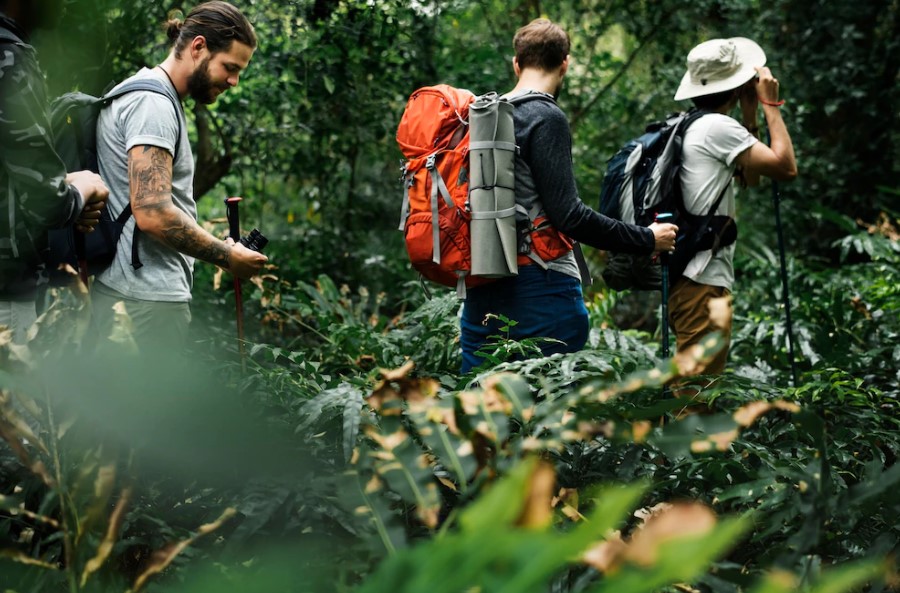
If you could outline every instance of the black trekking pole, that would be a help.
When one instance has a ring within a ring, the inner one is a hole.
[[[786,265],[786,258],[783,229],[781,222],[780,211],[781,196],[777,181],[772,180],[772,196],[776,226],[780,263],[780,271],[782,287],[782,298],[785,309],[785,314],[792,379],[792,386],[796,388],[798,382],[794,346],[788,279]],[[771,146],[771,135],[768,134],[769,145]]]
[[[242,284],[241,279],[234,275],[233,280],[235,299],[237,326],[239,351],[242,367],[244,370],[245,361],[244,342],[243,319]],[[229,237],[237,244],[241,242],[240,229],[239,202],[243,199],[240,197],[231,197],[225,199],[226,209],[226,214],[229,225]]]
[[[670,355],[669,334],[668,311],[669,285],[669,253],[660,253],[661,275],[661,317],[662,339],[662,357],[667,359]],[[671,222],[673,215],[669,213],[656,214],[655,222],[660,223]]]
[[[787,331],[789,356],[791,368],[792,380],[792,384],[795,388],[798,383],[796,362],[795,358],[793,333],[791,313],[791,307],[786,262],[786,257],[784,241],[784,237],[780,214],[780,204],[781,198],[778,183],[772,180],[773,196],[773,202],[775,218],[780,262],[780,271],[782,287],[782,298],[785,309],[785,315]]]

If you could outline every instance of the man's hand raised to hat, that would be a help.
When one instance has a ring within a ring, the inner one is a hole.
[[[758,75],[756,82],[756,93],[759,101],[765,105],[778,103],[779,99],[779,85],[778,80],[774,78],[768,67],[756,68]]]

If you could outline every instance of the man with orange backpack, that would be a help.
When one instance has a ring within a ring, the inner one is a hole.
[[[462,372],[466,372],[484,362],[478,352],[492,336],[500,334],[504,317],[516,323],[505,332],[510,339],[552,338],[538,345],[544,355],[581,350],[588,335],[588,318],[581,287],[581,276],[573,248],[573,240],[604,250],[640,254],[673,250],[677,227],[670,224],[654,224],[649,227],[631,225],[605,217],[586,206],[579,197],[574,176],[571,149],[571,136],[566,116],[555,102],[568,67],[570,42],[567,32],[547,19],[537,19],[517,31],[513,41],[515,52],[513,64],[519,83],[505,96],[514,104],[515,144],[520,148],[515,158],[515,196],[520,247],[518,274],[469,289],[461,317]]]

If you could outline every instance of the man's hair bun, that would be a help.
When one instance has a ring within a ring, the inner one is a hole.
[[[172,11],[168,16],[168,18],[165,24],[166,33],[169,40],[176,41],[178,38],[182,29],[184,22],[179,16],[181,16],[180,11]]]

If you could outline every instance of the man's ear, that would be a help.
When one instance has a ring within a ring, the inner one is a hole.
[[[517,57],[514,56],[512,59],[512,63],[514,71],[515,77],[519,77],[521,72],[521,68],[519,67]]]
[[[560,67],[560,77],[565,76],[566,73],[569,66],[569,61],[570,57],[571,56],[567,55],[566,56],[562,63]]]
[[[190,51],[192,58],[196,60],[201,58],[204,51],[208,49],[206,40],[204,36],[200,35],[194,37],[190,44]]]

